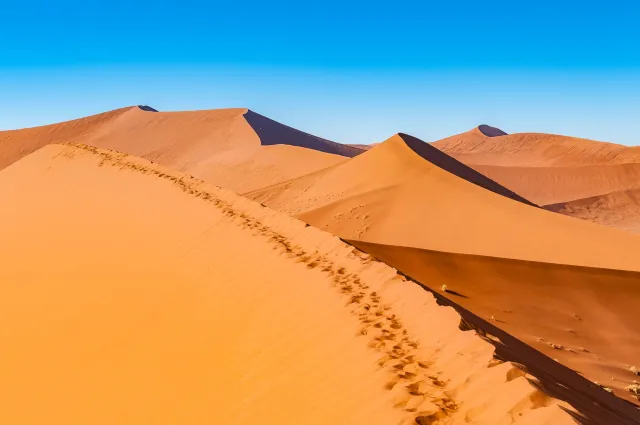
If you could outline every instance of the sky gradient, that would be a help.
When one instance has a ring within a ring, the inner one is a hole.
[[[121,1],[90,3],[65,0],[56,3],[37,0],[27,4],[11,3],[0,7],[7,18],[0,28],[0,129],[18,128],[65,120],[134,104],[147,104],[159,110],[207,109],[226,107],[246,107],[291,126],[343,143],[368,143],[380,141],[397,132],[407,132],[430,142],[484,123],[499,127],[508,132],[551,132],[633,145],[640,144],[637,127],[640,116],[640,6],[631,2],[532,2],[526,5],[502,1],[488,3],[462,1],[432,5],[421,2],[399,2],[379,7],[370,2],[324,2],[311,5],[300,2],[213,2]]]

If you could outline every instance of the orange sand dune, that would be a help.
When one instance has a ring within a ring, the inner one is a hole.
[[[213,183],[238,191],[248,191],[296,177],[344,161],[344,156],[356,156],[361,150],[315,137],[283,125],[246,109],[230,109],[177,112],[157,112],[147,107],[131,107],[95,116],[59,124],[29,129],[0,132],[0,165],[5,166],[49,143],[80,142],[102,147],[121,150],[190,173]]]
[[[435,146],[524,197],[540,205],[561,203],[599,196],[614,192],[640,189],[640,147],[631,147],[564,136],[544,134],[512,134],[488,132],[481,127],[471,131],[435,142]],[[602,203],[591,204],[590,213],[566,214],[600,223],[607,222],[626,230],[629,225],[623,223],[640,221],[640,215],[621,204],[620,210],[611,202],[606,202],[607,206],[601,212],[598,208]],[[610,216],[617,217],[624,216],[623,220],[601,218]]]
[[[582,198],[606,194],[610,192],[640,188],[640,163],[631,163],[629,164],[597,165],[574,167],[517,167],[473,165],[473,168],[540,205],[577,200]]]
[[[460,306],[482,317],[491,318],[493,324],[572,369],[576,370],[592,381],[600,383],[614,390],[615,395],[634,401],[631,393],[625,390],[637,377],[629,369],[640,357],[640,330],[635,324],[637,317],[636,305],[640,295],[640,273],[511,260],[491,257],[457,254],[352,241],[359,248],[436,290],[446,284],[447,292],[441,291],[442,296],[452,300]]]
[[[442,163],[427,154],[419,155],[420,140],[401,135],[397,135],[355,158],[321,171],[245,195],[269,206],[296,216],[313,225],[330,231],[342,237],[364,241],[445,251],[543,262],[628,270],[640,270],[637,254],[640,250],[640,238],[634,235],[567,217],[527,205],[483,188],[464,179],[465,174],[451,168],[452,173],[436,165]]]
[[[640,234],[640,189],[634,189],[623,191],[615,192],[604,195],[586,198],[573,201],[549,205],[545,206],[545,209],[567,215],[626,230],[630,232]]]
[[[485,126],[481,126],[468,132],[452,136],[432,143],[439,149],[467,164],[524,167],[556,167],[615,164],[640,163],[640,147],[631,147],[615,144],[559,135],[538,133],[531,133],[507,134],[497,129],[493,131],[487,131]]]
[[[460,316],[452,309],[438,306],[432,295],[331,235],[228,192],[127,155],[83,145],[67,146],[49,145],[0,172],[0,200],[11,208],[0,209],[0,336],[3,346],[0,352],[1,399],[0,422],[10,424],[278,424],[503,424],[574,424],[568,413],[582,415],[530,385],[537,381],[514,364],[493,360],[493,347],[472,333],[459,330]],[[598,423],[638,423],[619,412],[609,410],[605,402]]]

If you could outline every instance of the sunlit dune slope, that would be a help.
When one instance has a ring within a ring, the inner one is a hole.
[[[503,259],[499,258],[458,254],[352,241],[357,247],[425,284],[466,309],[487,319],[495,325],[593,381],[613,389],[616,395],[634,401],[631,392],[625,390],[637,377],[630,370],[640,356],[640,330],[636,325],[636,304],[640,296],[640,273]],[[447,291],[442,291],[442,285],[446,285]]]
[[[0,156],[3,167],[49,143],[80,142],[100,147],[115,149],[145,158],[197,176],[215,184],[237,191],[248,191],[289,179],[342,162],[346,157],[358,154],[361,150],[319,138],[283,125],[246,109],[228,109],[175,112],[157,112],[147,107],[132,107],[69,122],[28,129],[0,132]]]
[[[0,200],[13,208],[0,209],[0,330],[1,422],[11,424],[258,424],[431,424],[439,420],[453,424],[573,424],[558,402],[535,388],[517,366],[492,359],[493,347],[472,333],[459,330],[460,317],[450,308],[439,307],[429,293],[329,234],[236,195],[136,158],[84,145],[68,146],[49,145],[0,172]]]
[[[639,271],[640,265],[636,253],[640,251],[640,240],[637,236],[552,213],[514,200],[466,180],[467,174],[451,168],[448,172],[428,155],[419,156],[420,149],[409,146],[423,142],[398,135],[349,161],[309,175],[247,194],[251,198],[277,209],[297,216],[311,224],[350,239],[444,251],[545,262]]]

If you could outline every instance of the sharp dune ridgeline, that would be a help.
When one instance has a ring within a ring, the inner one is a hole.
[[[501,131],[484,131],[485,125],[473,130],[434,142],[434,146],[519,194],[540,205],[553,205],[549,209],[571,216],[639,233],[640,217],[629,209],[628,199],[613,203],[614,198],[626,197],[617,193],[640,189],[640,147],[632,147],[558,135],[531,133],[513,134],[509,135]],[[559,208],[559,204],[570,204],[577,201],[576,208]],[[596,202],[586,202],[581,200],[597,198]],[[588,214],[584,208],[585,203],[590,203]]]
[[[637,385],[640,338],[634,315],[640,296],[640,246],[637,178],[640,174],[637,148],[551,135],[506,133],[489,125],[431,144],[401,133],[373,146],[345,145],[310,135],[243,108],[162,113],[148,106],[135,106],[53,125],[0,132],[0,247],[0,317],[2,396],[1,422],[13,424],[177,424],[225,423],[242,424],[550,424],[640,424],[640,409],[632,388]]]
[[[475,178],[480,175],[457,161],[441,159],[448,157],[425,143],[406,135],[397,135],[348,161],[308,175],[246,194],[250,198],[298,217],[312,225],[329,231],[345,238],[385,244],[541,262],[637,271],[640,267],[637,254],[640,250],[640,239],[635,235],[563,216],[532,206],[498,184],[482,176],[485,186],[481,186]]]
[[[14,207],[2,210],[0,254],[3,258],[0,318],[3,408],[0,413],[3,423],[22,424],[204,423],[333,424],[376,423],[570,424],[572,408],[534,388],[516,365],[492,360],[493,347],[475,335],[458,329],[460,318],[453,310],[438,306],[433,297],[383,264],[368,257],[331,235],[228,192],[137,158],[84,145],[50,145],[13,164],[0,174],[0,198]],[[24,235],[37,235],[37,245]]]
[[[243,108],[177,112],[157,112],[153,108],[135,106],[58,124],[26,129],[0,132],[0,169],[47,144],[77,142],[123,151],[186,172],[210,182],[240,192],[251,190],[290,179],[343,161],[362,152],[362,150],[319,138],[283,125],[251,111]]]

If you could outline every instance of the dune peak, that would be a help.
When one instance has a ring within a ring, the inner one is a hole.
[[[138,108],[141,110],[148,112],[159,112],[159,111],[152,107],[147,105],[138,105]]]
[[[491,137],[504,136],[509,134],[507,133],[502,130],[498,128],[483,124],[482,124],[477,127],[477,128],[482,134],[488,137]]]

